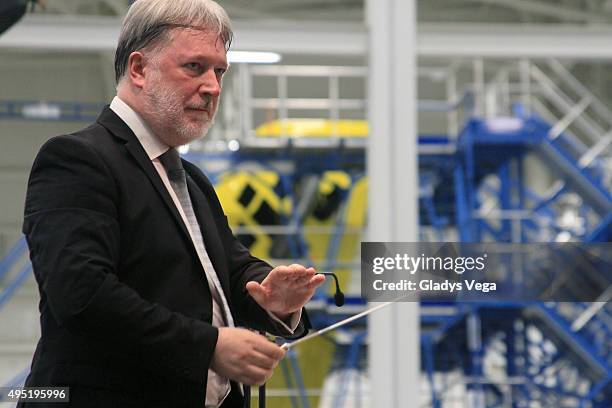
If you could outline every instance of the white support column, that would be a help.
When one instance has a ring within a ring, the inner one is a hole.
[[[368,224],[370,241],[396,241],[413,242],[418,240],[418,199],[416,98],[416,0],[369,0],[367,4],[367,22],[369,30],[369,112],[370,134],[367,151],[367,170],[369,178],[369,197]],[[418,406],[420,369],[419,346],[419,303],[399,303],[371,315],[368,322],[369,348],[369,373],[371,385],[371,407],[402,408]]]

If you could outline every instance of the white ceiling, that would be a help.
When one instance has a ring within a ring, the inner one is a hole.
[[[573,23],[596,24],[612,22],[612,0],[417,0],[419,21],[430,22],[489,22],[532,23]],[[364,21],[364,0],[219,0],[233,19],[318,20]],[[37,0],[40,4],[36,9],[36,13],[67,14],[84,14],[118,16],[125,13],[130,0]]]

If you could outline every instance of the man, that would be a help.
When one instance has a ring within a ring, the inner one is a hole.
[[[71,407],[240,407],[243,401],[238,383],[257,385],[266,381],[285,352],[259,334],[237,327],[242,325],[283,335],[302,335],[307,329],[300,311],[325,277],[299,265],[273,267],[251,256],[231,232],[210,181],[192,164],[179,160],[176,148],[204,135],[212,123],[218,105],[223,74],[228,68],[226,55],[232,36],[229,20],[222,8],[212,0],[137,0],[124,19],[116,55],[117,95],[92,126],[76,133],[53,138],[42,147],[33,165],[26,199],[24,228],[39,289],[42,331],[26,386],[70,386]]]

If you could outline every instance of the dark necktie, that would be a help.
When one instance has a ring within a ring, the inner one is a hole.
[[[220,283],[218,277],[206,250],[202,235],[201,230],[193,209],[187,186],[185,172],[179,154],[176,149],[172,148],[159,157],[160,161],[166,170],[171,185],[179,200],[181,206],[186,217],[193,235],[194,245],[201,259],[207,280],[213,296],[213,318],[215,314],[215,300],[217,306],[222,305],[225,322],[228,327],[234,327],[234,322],[229,307]]]

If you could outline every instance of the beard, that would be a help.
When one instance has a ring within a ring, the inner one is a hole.
[[[198,103],[189,104],[188,108],[197,109],[207,109],[211,114],[208,118],[196,121],[189,120],[185,111],[182,98],[176,91],[165,84],[159,73],[155,72],[149,87],[143,91],[145,109],[148,123],[155,135],[170,147],[175,147],[187,144],[205,136],[213,124],[216,111],[212,103],[212,98],[209,94],[207,98]]]

